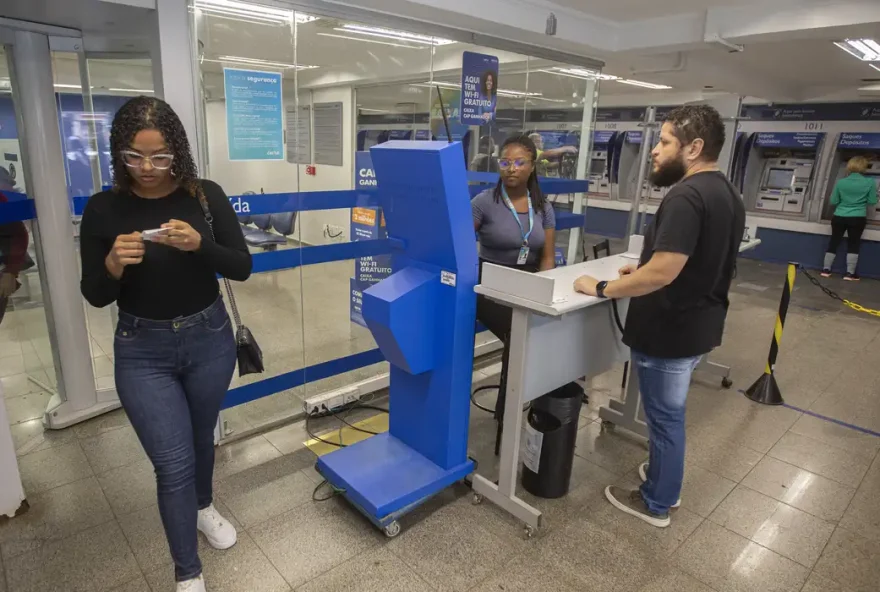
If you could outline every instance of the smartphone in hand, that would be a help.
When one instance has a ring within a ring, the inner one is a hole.
[[[167,236],[171,230],[168,228],[160,228],[156,229],[146,230],[141,233],[142,239],[145,241],[153,241],[157,238]]]

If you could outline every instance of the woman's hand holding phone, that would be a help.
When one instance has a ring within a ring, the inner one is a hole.
[[[119,235],[116,239],[113,246],[105,259],[105,266],[112,277],[118,280],[121,278],[126,266],[131,265],[138,264],[142,262],[145,250],[143,240],[139,232],[135,232],[129,234]]]
[[[186,222],[172,219],[167,223],[162,225],[162,229],[168,229],[168,233],[154,238],[154,242],[176,248],[182,251],[197,251],[201,246],[202,235]]]

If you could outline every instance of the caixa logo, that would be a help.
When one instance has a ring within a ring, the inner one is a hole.
[[[281,156],[281,151],[277,150],[270,150],[272,151],[267,151],[266,155],[270,157]]]

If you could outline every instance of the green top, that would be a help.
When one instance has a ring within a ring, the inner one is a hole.
[[[867,206],[872,206],[878,204],[878,186],[874,179],[858,173],[853,173],[838,181],[834,188],[831,198],[831,204],[836,207],[834,215],[841,217],[867,217]]]

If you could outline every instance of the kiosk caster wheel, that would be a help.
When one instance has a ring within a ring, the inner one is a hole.
[[[527,524],[524,528],[524,534],[526,539],[531,539],[535,536],[536,532],[535,528]]]
[[[484,499],[483,495],[476,493],[474,493],[472,501],[473,506],[474,505],[481,505]]]
[[[398,521],[396,520],[384,527],[384,531],[385,535],[389,538],[393,538],[399,535],[401,531],[401,527]]]
[[[733,386],[733,382],[730,378],[726,377],[724,379],[723,377],[721,384],[724,389],[729,389]]]

